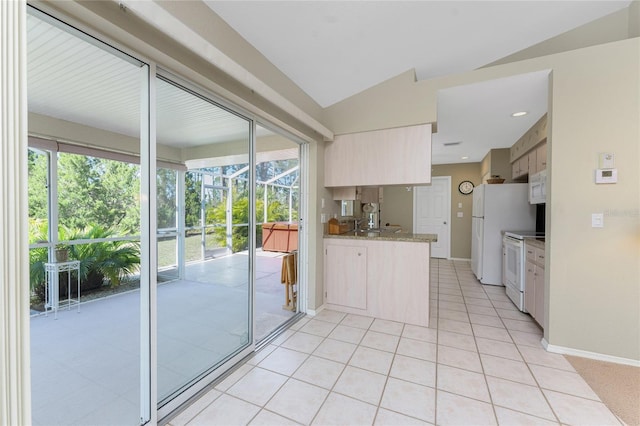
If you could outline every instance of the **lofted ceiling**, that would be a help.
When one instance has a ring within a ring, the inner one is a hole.
[[[326,107],[413,68],[419,80],[473,70],[628,6],[630,1],[420,1],[233,1],[205,0],[206,4],[321,106]]]
[[[630,1],[515,1],[510,2],[464,1],[267,1],[207,1],[210,7],[323,107],[328,106],[410,69],[414,69],[420,79],[472,70],[627,6]],[[141,62],[101,46],[85,35],[63,31],[51,19],[29,14],[28,19],[28,111],[135,137],[139,136],[140,108],[139,102]],[[490,148],[508,147],[547,111],[548,70],[479,84],[446,89],[438,92],[438,133],[434,135],[433,164],[480,161]],[[181,149],[246,138],[248,129],[246,121],[208,101],[178,89],[170,84],[158,83],[158,139],[163,144]],[[529,111],[527,116],[515,119],[509,115],[517,110]]]
[[[580,26],[629,6],[630,1],[254,1],[233,1],[205,0],[207,5],[320,105],[327,107],[413,68],[419,80],[474,70]],[[438,132],[433,139],[432,162],[438,164],[480,161],[491,148],[508,148],[547,111],[548,71],[536,73],[443,90],[438,93],[437,118]],[[528,111],[526,117],[512,118],[511,112]]]

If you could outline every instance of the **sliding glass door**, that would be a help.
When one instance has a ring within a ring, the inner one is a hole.
[[[175,264],[184,269],[175,274],[176,279],[166,280],[167,275],[160,269],[157,275],[163,277],[157,288],[157,365],[158,397],[160,405],[168,404],[187,389],[215,375],[221,366],[252,345],[252,274],[248,225],[250,220],[251,198],[250,185],[246,184],[252,133],[250,121],[183,87],[159,77],[157,81],[157,141],[159,161],[172,160],[161,156],[178,149],[189,158],[183,196],[178,195],[177,211],[183,215],[189,215],[185,229],[175,224],[177,243],[172,239],[158,241],[158,260],[176,254],[177,258]]]

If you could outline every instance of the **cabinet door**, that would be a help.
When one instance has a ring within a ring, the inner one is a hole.
[[[544,143],[543,144],[539,146],[536,150],[536,156],[537,170],[538,172],[544,170],[546,170],[547,166],[547,145],[548,144]]]
[[[525,270],[526,270],[525,279],[525,290],[524,294],[525,304],[525,310],[530,313],[531,316],[535,316],[535,306],[536,298],[535,300],[536,280],[536,266],[531,262],[527,260]]]
[[[545,287],[544,283],[545,277],[545,269],[540,267],[536,267],[535,279],[536,283],[535,288],[535,313],[534,317],[539,324],[544,328],[544,297]]]
[[[533,174],[537,173],[537,150],[533,150],[527,155],[528,163],[528,172],[530,176]]]
[[[347,246],[327,244],[325,256],[325,282],[326,302],[332,304],[361,309],[366,309],[367,305],[367,251],[366,247],[358,246]]]
[[[523,176],[527,174],[529,169],[529,162],[528,155],[526,155],[521,158],[520,158],[519,162],[520,176]]]
[[[431,182],[431,124],[420,125],[341,135],[336,136],[334,141],[325,143],[325,187],[346,186],[373,186],[402,184],[407,185],[427,184]]]
[[[512,179],[515,179],[519,177],[520,176],[519,167],[519,161],[515,161],[512,165]]]
[[[357,200],[357,195],[356,188],[354,185],[349,187],[336,187],[332,189],[333,200]]]

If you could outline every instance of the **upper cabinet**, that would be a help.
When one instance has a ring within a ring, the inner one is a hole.
[[[431,144],[432,124],[427,124],[349,134],[335,136],[334,141],[325,143],[325,187],[362,186],[397,185],[412,185],[427,184],[431,182]]]
[[[512,165],[512,179],[516,180],[536,173],[546,169],[547,113],[523,135],[510,149],[510,157]]]

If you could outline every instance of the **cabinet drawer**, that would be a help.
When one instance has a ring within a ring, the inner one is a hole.
[[[526,261],[529,262],[536,262],[536,249],[532,246],[526,243],[525,247]]]
[[[535,262],[543,267],[544,267],[545,263],[545,250],[540,248],[535,248],[535,254],[536,258]]]

